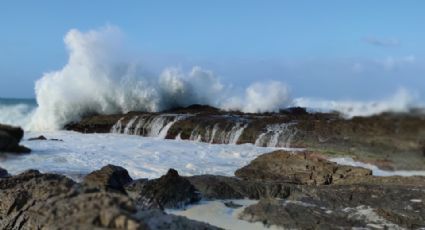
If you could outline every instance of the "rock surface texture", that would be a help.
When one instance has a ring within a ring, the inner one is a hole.
[[[241,199],[246,198],[255,199],[259,202],[245,208],[235,202],[223,201],[223,205],[232,209],[242,209],[239,218],[246,221],[278,226],[287,229],[418,229],[425,228],[425,177],[374,177],[369,170],[355,167],[341,166],[328,161],[316,153],[275,151],[261,156],[236,172],[236,177],[228,177],[213,175],[200,175],[182,178],[175,169],[171,169],[163,176],[154,180],[142,179],[133,180],[125,169],[118,166],[108,165],[85,176],[81,183],[77,183],[66,177],[54,174],[42,174],[34,169],[15,176],[8,175],[6,171],[0,171],[4,177],[0,176],[0,229],[196,229],[219,229],[209,224],[190,220],[186,218],[167,214],[162,209],[181,208],[189,204],[195,205],[200,199],[209,200]]]
[[[219,229],[213,226],[181,217],[166,214],[158,209],[141,209],[133,199],[123,193],[94,188],[85,184],[79,184],[63,176],[52,174],[42,174],[34,169],[12,177],[0,179],[0,229],[200,229]],[[101,169],[111,176],[111,165]]]

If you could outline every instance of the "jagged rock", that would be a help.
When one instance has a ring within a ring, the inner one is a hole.
[[[129,175],[126,169],[119,166],[108,165],[103,167],[99,170],[93,172],[84,177],[83,183],[91,187],[98,188],[104,190],[113,190],[122,192],[126,193],[124,187],[132,181],[132,179]]]
[[[65,177],[53,174],[42,174],[35,170],[31,170],[19,175],[0,180],[0,229],[115,229],[196,229],[219,229],[213,226],[181,217],[166,214],[158,210],[139,210],[133,200],[125,194],[90,188],[80,185]]]
[[[142,189],[137,199],[141,205],[149,208],[153,207],[160,208],[178,208],[183,207],[186,205],[194,203],[200,201],[200,194],[195,188],[186,178],[180,177],[177,171],[171,168],[167,173],[167,174],[157,179],[152,180],[148,181],[144,184]]]
[[[22,128],[5,125],[0,124],[0,152],[22,153],[29,153],[31,150],[23,146],[19,145],[19,143],[21,140],[24,134],[23,130],[21,129]]]
[[[40,135],[40,136],[32,138],[29,138],[28,141],[44,140],[47,140],[47,138],[42,135]]]
[[[235,175],[246,180],[278,181],[280,182],[296,184],[324,184],[341,183],[340,181],[358,177],[363,177],[372,175],[371,170],[358,167],[345,166],[337,165],[336,163],[330,162],[310,152],[297,152],[293,153],[282,151],[275,151],[275,152],[264,154],[254,160],[248,165],[236,171]]]
[[[6,172],[8,171],[2,168],[0,168],[0,178],[4,178],[9,176],[8,172]]]

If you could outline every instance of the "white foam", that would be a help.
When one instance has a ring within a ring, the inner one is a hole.
[[[33,150],[32,154],[9,158],[0,162],[0,167],[4,168],[13,174],[29,169],[38,169],[44,172],[57,172],[69,175],[80,173],[87,173],[109,164],[119,165],[127,169],[133,178],[157,178],[166,173],[169,168],[175,168],[182,175],[214,174],[232,176],[235,170],[244,166],[261,154],[275,150],[271,148],[260,148],[251,144],[235,145],[222,145],[197,142],[159,139],[158,138],[119,134],[83,134],[67,131],[56,131],[54,132],[27,132],[25,138],[43,135],[49,138],[63,139],[63,141],[23,141],[23,144]]]
[[[35,110],[35,106],[21,103],[15,104],[4,105],[0,103],[0,124],[5,124],[24,127],[22,128],[27,129],[32,116],[33,116]]]
[[[351,158],[343,157],[339,158],[334,158],[328,159],[338,164],[352,166],[366,168],[372,170],[372,174],[376,176],[425,176],[425,171],[402,170],[388,171],[380,169],[375,165],[370,164],[361,162],[355,161]]]
[[[69,61],[62,69],[44,74],[36,83],[35,89],[36,97],[39,106],[31,122],[31,130],[58,130],[71,121],[77,121],[84,115],[96,113],[101,114],[124,113],[131,111],[146,111],[155,112],[179,106],[187,106],[193,104],[206,104],[227,109],[236,109],[248,112],[255,112],[276,111],[290,103],[286,86],[280,82],[271,82],[255,83],[248,87],[245,95],[239,95],[229,86],[224,86],[216,75],[210,71],[195,66],[187,73],[178,68],[167,68],[158,76],[147,75],[143,70],[143,66],[128,54],[123,43],[123,36],[118,28],[109,26],[98,30],[92,30],[84,33],[74,29],[69,31],[65,37],[65,43],[69,51]]]
[[[400,88],[396,93],[388,98],[380,100],[368,101],[344,101],[326,100],[311,98],[298,98],[294,99],[294,104],[297,106],[304,107],[317,110],[326,111],[337,111],[349,118],[356,116],[369,116],[386,112],[407,112],[412,106],[415,97],[410,93],[406,89]]]

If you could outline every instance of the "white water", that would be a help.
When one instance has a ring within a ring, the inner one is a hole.
[[[243,209],[258,202],[254,200],[227,200],[223,201],[219,200],[213,201],[204,201],[199,204],[189,206],[183,210],[166,210],[167,213],[183,216],[195,220],[206,222],[218,227],[226,229],[234,229],[255,230],[266,229],[270,230],[279,229],[283,229],[275,226],[266,227],[260,222],[251,223],[247,221],[241,220],[238,218]],[[234,209],[233,208],[229,208],[224,205],[224,202],[229,202],[231,201],[237,204],[242,205],[242,207]]]
[[[407,112],[413,106],[415,97],[410,93],[406,89],[400,88],[395,94],[389,97],[380,100],[368,101],[358,101],[348,100],[344,101],[330,100],[326,100],[310,98],[298,98],[293,101],[295,105],[321,111],[337,111],[349,118],[356,116],[369,116],[386,112]]]
[[[146,74],[146,67],[135,58],[130,55],[123,43],[123,35],[118,28],[109,26],[98,30],[83,32],[73,29],[67,33],[64,40],[69,53],[69,61],[62,69],[44,74],[36,83],[35,88],[36,98],[39,106],[32,118],[31,125],[32,130],[56,130],[62,128],[66,123],[79,120],[83,115],[96,113],[101,114],[124,113],[131,111],[147,111],[154,112],[180,106],[187,106],[193,104],[206,104],[226,109],[236,109],[248,112],[255,112],[276,111],[290,104],[288,89],[282,82],[264,81],[260,83],[254,83],[245,90],[234,89],[230,86],[223,85],[214,73],[196,66],[187,73],[181,69],[172,67],[164,69],[158,76]],[[240,91],[245,91],[244,95],[235,93]]]
[[[151,137],[156,137],[164,139],[167,135],[168,131],[174,123],[178,121],[186,118],[191,115],[181,114],[162,114],[158,115],[147,115],[135,116],[128,121],[125,125],[123,124],[125,117],[120,118],[113,126],[111,129],[111,133],[115,133],[117,134],[121,133],[129,135],[141,135]]]
[[[271,148],[260,148],[251,144],[237,145],[213,145],[206,143],[186,141],[171,140],[120,134],[83,134],[67,131],[58,131],[54,132],[28,132],[24,139],[41,135],[51,138],[63,139],[63,141],[23,141],[23,144],[34,150],[31,154],[0,160],[0,167],[4,168],[13,174],[29,169],[38,169],[44,172],[56,172],[68,175],[82,174],[90,172],[108,164],[118,165],[127,169],[133,178],[157,178],[166,173],[169,168],[175,168],[181,175],[214,174],[232,176],[235,170],[244,166],[261,154],[275,150]]]
[[[401,170],[391,171],[389,171],[383,170],[374,165],[366,163],[355,161],[351,158],[345,158],[343,157],[339,158],[334,158],[328,159],[338,164],[352,166],[366,168],[372,170],[372,174],[376,176],[425,176],[425,171]]]
[[[260,134],[255,142],[256,147],[257,146],[274,147],[285,147],[289,148],[291,144],[292,138],[296,135],[297,131],[296,129],[292,127],[295,123],[285,123],[281,124],[276,124],[268,125],[266,128],[266,132]]]
[[[21,126],[24,128],[28,128],[28,125],[31,120],[31,118],[35,112],[36,106],[35,104],[29,103],[22,101],[16,100],[15,103],[10,103],[8,99],[7,102],[0,99],[0,124],[7,124],[17,126]]]
[[[44,74],[35,84],[35,91],[38,107],[34,113],[18,107],[0,107],[0,122],[23,126],[34,131],[58,130],[68,123],[75,121],[88,114],[107,114],[126,113],[130,111],[159,111],[180,106],[187,106],[193,104],[206,104],[228,110],[239,110],[245,112],[267,112],[274,111],[291,106],[302,106],[318,109],[338,110],[349,117],[357,115],[365,116],[387,111],[407,111],[413,99],[407,91],[402,91],[396,94],[393,98],[369,102],[343,101],[325,101],[308,98],[299,98],[292,100],[288,88],[283,82],[262,80],[261,82],[253,82],[245,89],[236,88],[231,85],[224,85],[218,76],[211,71],[195,66],[188,71],[173,67],[165,68],[160,74],[147,74],[150,66],[145,66],[127,50],[131,50],[124,45],[124,36],[118,28],[109,26],[100,29],[84,32],[74,29],[69,31],[63,40],[69,53],[69,59],[65,66],[61,69]]]

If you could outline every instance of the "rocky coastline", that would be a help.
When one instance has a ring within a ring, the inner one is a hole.
[[[256,204],[245,207],[238,218],[251,222],[260,222],[266,226],[274,226],[293,229],[343,229],[350,228],[393,229],[416,229],[425,227],[425,177],[376,177],[369,169],[339,165],[325,159],[318,153],[306,151],[300,152],[288,152],[280,150],[262,155],[247,165],[237,170],[234,177],[211,175],[201,175],[186,177],[180,176],[176,170],[170,169],[166,175],[156,179],[132,179],[126,169],[118,166],[108,165],[87,175],[78,183],[64,176],[30,170],[17,175],[9,175],[4,169],[0,175],[0,229],[86,229],[101,228],[124,229],[221,229],[207,223],[191,220],[184,217],[168,214],[163,210],[184,208],[190,205],[195,205],[200,201],[220,200],[224,203],[230,199],[242,199],[246,198],[258,200]],[[236,203],[226,203],[236,208],[241,208]]]
[[[66,125],[65,129],[86,133],[120,133],[145,136],[158,136],[168,139],[178,139],[198,141],[219,144],[238,144],[251,143],[258,146],[304,148],[331,157],[347,156],[359,161],[372,164],[386,170],[425,170],[425,116],[423,112],[414,110],[407,113],[385,113],[368,117],[360,117],[346,118],[337,113],[308,112],[305,108],[290,108],[277,113],[250,114],[237,112],[222,111],[213,107],[198,105],[193,105],[186,108],[182,108],[156,113],[132,112],[125,114],[88,116],[78,122]]]

